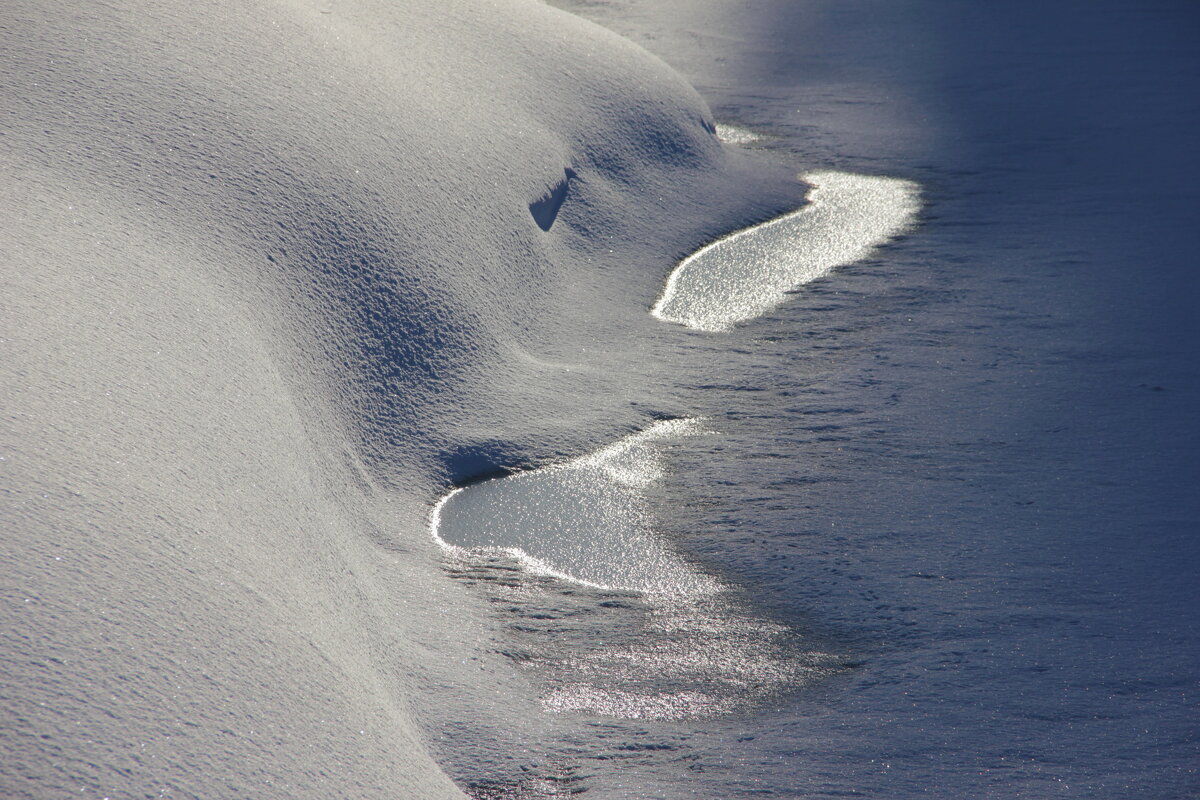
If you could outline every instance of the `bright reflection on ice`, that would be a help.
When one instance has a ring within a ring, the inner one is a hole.
[[[765,137],[751,130],[734,125],[723,123],[717,123],[715,127],[716,135],[721,142],[744,146],[763,141]]]
[[[490,480],[453,491],[436,505],[431,522],[433,536],[451,552],[510,553],[534,570],[598,587],[680,595],[698,595],[717,589],[716,581],[695,571],[663,545],[651,530],[647,505],[640,491],[662,475],[656,444],[666,438],[699,433],[700,420],[670,420],[657,423],[592,454],[561,464]]]
[[[708,597],[653,603],[639,615],[628,611],[630,625],[636,621],[637,636],[608,638],[604,645],[571,655],[550,666],[556,686],[541,699],[547,710],[642,719],[675,719],[723,714],[788,688],[808,684],[843,668],[842,658],[828,652],[795,650],[783,644],[791,632],[786,627],[750,616],[720,598]]]
[[[451,492],[435,508],[431,520],[433,536],[452,554],[446,565],[455,577],[481,589],[510,617],[511,657],[523,668],[535,670],[545,687],[540,702],[550,712],[651,720],[682,719],[732,713],[790,689],[812,683],[846,668],[843,658],[804,641],[791,628],[759,617],[727,586],[695,570],[667,548],[651,529],[647,487],[663,475],[660,452],[666,439],[704,432],[700,419],[663,421],[594,453],[565,463],[479,483]],[[561,578],[596,588],[566,587]]]
[[[850,668],[845,656],[819,645],[817,641],[788,626],[762,618],[735,589],[728,587],[709,593],[684,596],[578,587],[522,568],[509,554],[447,558],[452,576],[481,591],[508,624],[509,641],[504,651],[520,669],[530,670],[542,685],[541,704],[549,712],[653,720],[696,718],[745,711],[770,698],[814,683]]]
[[[592,714],[633,719],[681,719],[715,715],[732,711],[737,706],[731,699],[714,697],[701,692],[689,691],[659,694],[649,694],[617,690],[608,690],[585,684],[578,684],[552,691],[541,700],[547,710],[561,713],[566,712]]]
[[[835,267],[863,259],[877,246],[904,232],[912,223],[919,208],[917,184],[899,179],[823,171],[800,176],[813,186],[806,206],[774,220],[737,232],[704,247],[682,261],[670,275],[663,293],[650,312],[660,319],[707,331],[727,331],[739,322],[758,317],[781,304],[789,290],[820,277]]]

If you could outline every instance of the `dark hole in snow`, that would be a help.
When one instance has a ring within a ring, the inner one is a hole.
[[[570,181],[576,177],[576,173],[567,167],[564,171],[564,178],[545,194],[529,206],[530,212],[536,222],[543,231],[549,231],[554,222],[559,211],[566,198]]]

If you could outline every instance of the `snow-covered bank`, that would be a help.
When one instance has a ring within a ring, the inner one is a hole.
[[[439,550],[424,530],[429,505],[453,479],[587,451],[685,405],[651,379],[657,359],[629,360],[630,352],[677,352],[680,342],[645,335],[658,324],[645,313],[671,263],[704,241],[796,206],[805,187],[721,147],[704,101],[665,64],[608,31],[535,2],[85,3],[9,2],[0,29],[4,418],[3,725],[4,796],[343,797],[447,798],[461,796],[426,750],[469,751],[478,774],[514,772],[537,753],[543,724],[525,681],[500,654],[481,602],[441,573]],[[574,176],[553,220],[537,220],[533,207],[567,176]]]
[[[1186,3],[943,4],[929,0],[610,0],[578,4],[683,69],[717,114],[672,70],[621,38],[532,2],[15,2],[0,13],[0,305],[3,640],[0,651],[4,796],[532,798],[965,797],[1196,797],[1197,600],[1197,271],[1196,51]],[[506,557],[447,559],[425,527],[432,507],[453,485],[570,462],[667,418],[704,417],[716,435],[683,437],[664,451],[664,477],[639,493],[665,540],[729,591],[676,603],[537,576]],[[703,244],[799,207],[806,191],[795,172],[824,169],[902,177],[922,185],[926,227],[718,337],[659,322],[647,314],[672,267]],[[740,125],[787,166],[720,145]],[[749,711],[732,700],[763,689]]]

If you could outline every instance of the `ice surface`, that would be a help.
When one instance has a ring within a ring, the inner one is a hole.
[[[713,591],[718,584],[686,564],[655,536],[641,491],[662,476],[656,449],[664,440],[701,432],[701,420],[664,420],[598,451],[572,461],[485,481],[452,491],[436,505],[431,520],[431,530],[437,541],[447,548],[481,553],[506,552],[517,556],[537,570],[598,587],[677,595],[695,595]]]
[[[881,647],[861,650],[862,664],[827,696],[811,692],[749,724],[690,725],[711,731],[710,747],[688,752],[705,766],[735,758],[754,779],[715,792],[707,780],[694,797],[1135,797],[1162,800],[1200,796],[1196,693],[1200,664],[1196,574],[1200,574],[1198,426],[1200,316],[1196,315],[1200,166],[1194,140],[1200,117],[1194,3],[981,3],[956,6],[915,0],[771,0],[750,4],[676,0],[569,3],[665,57],[696,83],[718,115],[773,134],[764,147],[801,163],[910,178],[923,187],[922,228],[873,264],[806,287],[769,317],[723,336],[693,336],[698,346],[724,342],[743,359],[734,381],[715,368],[705,390],[739,418],[721,422],[726,452],[698,458],[680,478],[709,499],[692,528],[710,551],[773,609],[808,607],[817,617]]]
[[[706,246],[684,259],[669,277],[661,296],[651,310],[660,319],[707,331],[722,331],[772,310],[786,299],[786,292],[822,276],[834,268],[865,258],[874,248],[906,230],[912,223],[919,208],[917,185],[908,180],[822,171],[800,176],[812,186],[808,205],[781,217],[732,234]]]
[[[740,126],[727,123],[716,123],[715,128],[717,137],[723,142],[736,145],[748,145],[763,141],[766,137],[754,131]]]

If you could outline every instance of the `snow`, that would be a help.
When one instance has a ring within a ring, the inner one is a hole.
[[[4,394],[4,609],[4,796],[342,797],[462,797],[441,764],[476,775],[516,771],[539,753],[540,712],[515,723],[509,709],[537,705],[524,679],[489,641],[498,635],[481,600],[447,577],[425,526],[429,506],[453,482],[497,467],[585,452],[651,420],[636,404],[649,398],[608,365],[629,350],[672,256],[660,250],[664,236],[682,248],[795,202],[797,190],[771,169],[728,155],[712,134],[708,107],[676,73],[638,47],[588,22],[537,3],[126,2],[98,5],[43,1],[7,3],[0,32]],[[541,230],[529,209],[570,171],[577,175],[550,231]],[[469,746],[471,762],[442,755]]]

